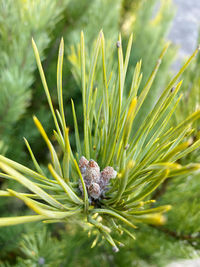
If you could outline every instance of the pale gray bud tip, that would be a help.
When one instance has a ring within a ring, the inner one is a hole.
[[[119,48],[121,47],[121,45],[120,41],[117,41],[116,43],[116,47]]]
[[[45,263],[45,259],[42,257],[41,256],[38,260],[38,264],[40,265],[44,265]]]
[[[115,252],[115,253],[119,252],[119,250],[117,246],[113,246],[115,247],[112,247],[113,252]]]

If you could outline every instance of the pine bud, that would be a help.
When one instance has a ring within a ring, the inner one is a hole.
[[[45,259],[42,257],[41,256],[38,260],[38,264],[40,265],[44,265],[45,263]]]
[[[91,197],[95,199],[98,199],[99,198],[101,194],[101,190],[99,184],[95,183],[91,183],[88,189],[88,192]]]
[[[79,167],[82,175],[84,175],[86,171],[87,167],[87,166],[89,162],[84,156],[82,156],[79,161]]]
[[[93,160],[92,159],[88,162],[88,166],[91,168],[95,168],[95,170],[100,171],[99,165]]]
[[[85,174],[85,179],[90,183],[94,182],[98,183],[100,179],[100,169],[98,165],[94,160],[90,160],[87,167]]]
[[[112,177],[113,179],[116,178],[117,174],[117,172],[112,168],[114,167],[107,166],[101,173],[101,180],[106,184],[108,184],[109,181]]]
[[[108,188],[107,187],[111,178],[115,178],[117,174],[117,173],[112,167],[108,166],[101,172],[100,173],[100,168],[97,162],[96,162],[92,159],[88,161],[84,156],[82,156],[79,161],[79,168],[80,168],[83,179],[88,192],[88,195],[94,199],[98,199],[101,195],[103,196]],[[83,189],[81,181],[79,179],[79,188],[82,193],[83,193]]]

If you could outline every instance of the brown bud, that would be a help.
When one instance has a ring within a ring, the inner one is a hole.
[[[97,170],[94,168],[87,168],[85,175],[85,180],[86,180],[90,183],[94,182],[98,183],[100,179],[100,172],[97,168]]]
[[[79,167],[82,174],[85,174],[87,166],[89,162],[84,156],[82,156],[79,161]]]
[[[85,179],[90,183],[94,182],[98,183],[100,179],[100,170],[99,166],[94,160],[90,160],[88,163],[85,174]]]
[[[99,198],[101,194],[101,190],[99,184],[95,183],[91,183],[88,189],[88,192],[91,197],[95,199],[98,199]]]
[[[108,183],[111,178],[114,178],[112,179],[116,178],[117,172],[112,168],[114,167],[107,166],[101,173],[101,179],[106,183]]]
[[[100,168],[98,164],[92,158],[89,162],[85,157],[82,156],[79,161],[79,168],[80,168],[83,179],[88,192],[88,195],[94,199],[98,199],[100,196],[106,192],[109,182],[110,179],[116,177],[117,173],[112,167],[108,166],[101,172],[100,173]],[[81,181],[79,179],[79,188],[82,193],[83,193],[83,189]]]
[[[92,159],[88,162],[88,166],[91,168],[95,168],[95,169],[100,171],[99,165],[93,160]]]

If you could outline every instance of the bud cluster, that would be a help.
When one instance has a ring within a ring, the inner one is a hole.
[[[99,165],[93,160],[92,159],[88,161],[84,156],[82,156],[79,161],[79,167],[85,183],[87,190],[89,196],[94,199],[99,199],[104,192],[105,192],[110,180],[116,178],[117,173],[113,168],[113,167],[108,166],[101,171]],[[83,190],[81,182],[79,182],[79,189],[83,194]]]

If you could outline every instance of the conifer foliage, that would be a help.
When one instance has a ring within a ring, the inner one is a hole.
[[[0,34],[1,38],[0,43],[0,93],[0,137],[8,142],[10,134],[13,124],[17,122],[24,113],[26,109],[30,104],[31,98],[31,87],[34,79],[33,74],[36,67],[33,54],[31,52],[31,37],[34,36],[38,41],[38,46],[41,50],[43,59],[43,52],[51,40],[50,35],[56,24],[62,17],[62,12],[68,1],[64,0],[58,1],[60,3],[60,7],[56,7],[56,1],[27,1],[17,0],[13,2],[12,0],[0,0],[0,7],[1,11],[0,20]]]
[[[65,222],[71,219],[80,224],[89,226],[89,231],[96,236],[94,246],[99,239],[105,239],[110,243],[114,251],[118,251],[118,246],[121,242],[112,238],[113,233],[126,234],[133,238],[138,224],[143,223],[154,225],[162,225],[165,221],[164,213],[170,209],[170,205],[155,206],[155,200],[148,197],[156,188],[166,180],[179,176],[184,176],[198,171],[200,167],[199,163],[191,163],[187,165],[182,165],[176,162],[199,147],[200,140],[196,140],[192,145],[188,140],[192,132],[191,126],[200,116],[200,109],[191,114],[175,127],[168,128],[169,121],[180,99],[175,99],[182,82],[176,82],[187,66],[197,53],[197,48],[192,55],[163,91],[155,106],[142,123],[138,131],[133,135],[134,120],[148,94],[157,71],[169,44],[163,48],[158,61],[140,95],[136,94],[140,85],[141,76],[140,72],[141,62],[137,63],[133,76],[132,84],[127,98],[123,98],[124,85],[126,81],[126,75],[132,43],[132,35],[129,39],[125,55],[123,57],[121,35],[116,44],[116,48],[118,56],[118,72],[112,76],[106,70],[105,40],[102,30],[100,31],[91,60],[86,58],[85,51],[84,36],[81,32],[80,55],[84,133],[84,143],[80,142],[75,106],[72,100],[72,109],[76,140],[76,154],[72,152],[69,140],[69,130],[66,126],[62,93],[62,70],[64,50],[64,43],[63,38],[60,44],[57,67],[57,89],[59,109],[54,109],[36,45],[33,40],[33,47],[39,71],[47,99],[55,125],[54,135],[63,152],[61,160],[39,120],[34,116],[34,121],[49,150],[52,162],[48,164],[49,174],[45,174],[39,165],[27,140],[25,142],[35,166],[35,171],[26,167],[3,156],[0,157],[1,178],[14,180],[30,191],[19,193],[13,189],[1,190],[1,196],[17,197],[38,215],[0,218],[0,225],[5,226],[37,221],[41,221],[49,223],[58,222]],[[88,179],[94,179],[96,171],[85,174],[86,179],[83,179],[83,165],[76,163],[83,155],[87,159],[94,159],[98,164],[91,161],[87,163],[92,167],[98,165],[102,168],[109,166],[113,167],[117,172],[117,176],[113,174],[113,180],[107,184],[107,190],[97,198],[90,193],[86,181]],[[104,87],[101,91],[93,87],[97,62],[102,59],[102,74]],[[86,60],[89,60],[90,70],[86,72]]]
[[[58,0],[44,1],[0,0],[1,11],[0,18],[0,82],[0,162],[1,166],[0,189],[0,224],[6,227],[0,227],[0,267],[43,266],[153,266],[166,266],[167,262],[180,258],[200,257],[199,200],[199,103],[200,98],[199,67],[199,54],[195,57],[196,51],[170,82],[170,66],[175,57],[175,50],[172,44],[167,50],[165,38],[174,14],[171,0],[93,0]],[[43,125],[34,117],[35,126],[30,117],[34,114],[39,118]],[[31,45],[31,36],[36,40],[33,44],[36,60]],[[48,101],[46,100],[39,75],[42,79]],[[95,42],[96,33],[103,28],[104,35],[102,31]],[[121,30],[123,42],[116,36]],[[81,29],[85,30],[85,41],[83,34],[79,37]],[[57,50],[60,42],[60,51],[57,62]],[[26,221],[40,220],[26,225]],[[66,46],[60,39],[63,34]],[[113,253],[110,244],[116,252],[119,248],[119,253]],[[34,71],[38,63],[39,71]],[[25,143],[21,139],[26,136]],[[58,71],[56,78],[56,64]]]

